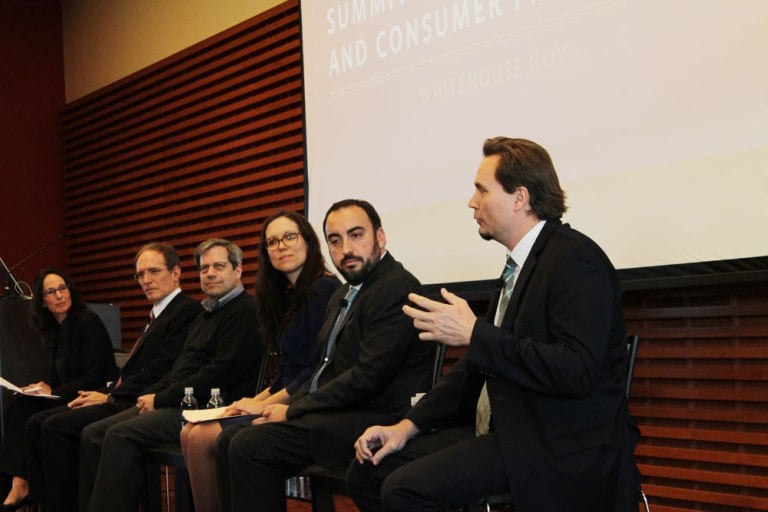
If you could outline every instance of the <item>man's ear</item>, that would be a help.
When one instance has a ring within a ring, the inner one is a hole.
[[[512,194],[514,197],[515,206],[515,210],[524,209],[529,209],[530,203],[530,195],[527,187],[523,186],[518,186]]]
[[[386,242],[386,235],[384,231],[383,227],[379,227],[376,232],[376,238],[379,246],[383,249],[385,248]]]

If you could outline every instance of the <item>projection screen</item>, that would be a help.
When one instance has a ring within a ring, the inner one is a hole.
[[[426,284],[497,278],[505,253],[501,245],[479,239],[468,201],[484,138],[499,135],[532,139],[550,150],[570,207],[563,220],[598,241],[619,269],[768,255],[768,4],[761,0],[375,0],[301,1],[305,87],[308,214],[320,233],[323,215],[332,202],[347,197],[368,199],[381,212],[390,252]]]

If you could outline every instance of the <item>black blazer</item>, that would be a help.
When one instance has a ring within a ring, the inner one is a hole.
[[[165,308],[159,317],[155,319],[137,341],[121,372],[122,383],[116,389],[113,384],[108,390],[115,399],[128,401],[132,404],[152,384],[160,380],[169,370],[181,351],[191,322],[202,310],[200,303],[181,292]]]
[[[564,499],[578,500],[604,487],[614,468],[622,441],[626,411],[624,387],[627,358],[626,339],[620,287],[615,270],[604,253],[592,240],[558,221],[547,221],[521,270],[501,326],[495,328],[492,322],[498,294],[494,297],[487,318],[476,321],[466,359],[407,415],[423,431],[451,424],[473,424],[477,399],[483,383],[487,379],[493,424],[505,464],[510,491],[520,509],[555,510]]]
[[[409,292],[421,293],[421,284],[388,253],[379,262],[366,280],[352,303],[339,333],[330,363],[321,376],[318,389],[313,393],[309,393],[310,382],[306,382],[292,398],[287,414],[289,419],[311,416],[316,426],[313,436],[313,454],[319,462],[328,465],[346,465],[352,457],[352,442],[368,425],[383,421],[392,422],[403,415],[410,407],[410,397],[416,393],[427,391],[431,383],[431,369],[434,353],[434,344],[420,341],[411,320],[401,311]],[[348,290],[347,285],[340,288],[329,301],[325,321],[318,337],[324,355],[330,333],[339,311],[340,302]]]
[[[96,314],[87,309],[81,313],[70,313],[58,327],[53,336],[48,339],[49,353],[49,377],[47,381],[52,389],[52,394],[60,396],[62,401],[69,401],[75,398],[79,390],[96,389],[105,385],[107,381],[113,380],[117,373],[111,342],[106,328]],[[64,362],[57,366],[55,362],[57,358]]]

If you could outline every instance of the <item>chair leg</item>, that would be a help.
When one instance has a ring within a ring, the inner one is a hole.
[[[335,512],[334,495],[332,491],[323,487],[323,486],[310,484],[311,486],[311,494],[312,512]],[[310,477],[310,483],[312,480]]]
[[[170,486],[169,471],[169,467],[164,465],[165,491],[166,507],[166,511],[171,512],[170,493]]]
[[[194,512],[194,502],[192,497],[188,471],[186,467],[174,467],[174,480],[175,508],[176,512]]]
[[[160,466],[155,464],[149,463],[146,470],[147,478],[147,487],[145,499],[146,499],[144,509],[148,512],[161,512],[162,507],[161,496]]]

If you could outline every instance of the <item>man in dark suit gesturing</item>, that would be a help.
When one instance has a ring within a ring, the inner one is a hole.
[[[359,200],[345,200],[331,205],[324,222],[324,231],[334,265],[349,282],[330,299],[324,324],[319,335],[322,353],[321,363],[307,382],[291,397],[289,405],[269,405],[255,426],[234,425],[224,429],[217,442],[217,470],[223,510],[285,510],[285,478],[315,462],[332,467],[345,468],[354,455],[352,443],[371,422],[395,421],[409,408],[411,395],[429,388],[434,347],[419,341],[410,320],[401,309],[409,294],[420,290],[420,283],[385,250],[386,239],[378,214],[369,203]]]
[[[618,457],[626,423],[625,377],[627,354],[620,285],[615,271],[605,254],[592,240],[559,221],[567,206],[549,155],[541,146],[528,140],[500,138],[486,140],[469,207],[473,209],[481,237],[501,243],[507,250],[507,262],[499,290],[485,320],[477,319],[463,299],[442,289],[443,303],[413,295],[409,297],[418,307],[404,307],[425,340],[434,340],[452,346],[467,346],[467,355],[397,425],[370,427],[355,443],[357,460],[350,465],[346,480],[361,510],[441,510],[470,504],[486,495],[509,493],[518,510],[607,510],[614,498]]]
[[[44,474],[44,483],[33,480],[33,492],[37,493],[47,511],[77,509],[78,450],[81,431],[87,425],[133,407],[138,396],[165,375],[182,349],[190,322],[201,310],[199,303],[182,292],[180,285],[181,269],[179,257],[172,246],[160,243],[150,243],[140,248],[135,258],[135,277],[145,295],[152,305],[148,323],[143,329],[120,373],[119,379],[106,388],[98,390],[83,390],[67,406],[38,419],[41,424],[37,430],[41,434],[39,458],[33,457],[34,475]]]

